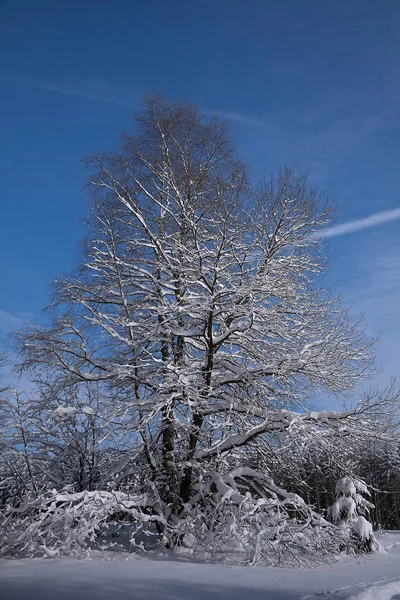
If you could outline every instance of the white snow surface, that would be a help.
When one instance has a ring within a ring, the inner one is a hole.
[[[150,556],[115,553],[98,554],[87,560],[63,559],[4,559],[0,561],[0,600],[110,600],[205,600],[285,600],[400,600],[400,531],[376,535],[385,551],[359,557],[341,557],[337,563],[312,569],[288,569],[253,567],[238,567],[216,564],[205,564],[173,558],[167,553]]]

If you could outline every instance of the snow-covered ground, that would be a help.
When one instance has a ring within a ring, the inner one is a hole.
[[[342,558],[338,563],[313,569],[285,569],[254,567],[237,567],[196,563],[162,557],[153,559],[123,554],[110,553],[107,559],[97,557],[90,560],[54,559],[38,560],[27,559],[21,560],[8,559],[0,561],[0,600],[129,600],[344,600],[400,600],[400,531],[377,536],[387,552],[359,558]]]

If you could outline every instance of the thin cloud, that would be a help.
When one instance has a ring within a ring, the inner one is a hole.
[[[254,118],[250,116],[245,114],[227,111],[209,109],[205,109],[203,112],[208,115],[214,115],[233,121],[243,124],[253,126],[260,127],[264,127],[268,124],[260,119]]]
[[[371,336],[378,336],[379,341],[374,350],[376,357],[376,365],[379,372],[374,379],[373,384],[383,388],[389,383],[392,377],[400,378],[400,316],[398,308],[400,303],[400,240],[395,236],[391,236],[389,244],[384,236],[378,236],[372,244],[358,244],[353,247],[350,261],[339,261],[335,278],[339,286],[338,292],[342,295],[345,304],[352,307],[353,314],[363,314]]]
[[[141,96],[128,85],[111,85],[107,83],[84,78],[69,78],[62,82],[51,82],[38,77],[18,76],[16,78],[28,85],[60,94],[82,97],[91,100],[132,109],[140,106],[141,102]],[[268,126],[266,122],[262,120],[245,114],[228,111],[210,109],[206,109],[202,112],[209,115],[216,115],[241,124],[258,127],[263,127]]]
[[[322,233],[322,237],[329,238],[347,234],[372,227],[380,224],[394,221],[400,219],[400,208],[382,211],[371,215],[365,218],[354,220],[327,228]]]
[[[12,331],[20,328],[26,324],[26,323],[32,319],[32,315],[25,313],[18,313],[14,314],[0,309],[0,334],[6,334]]]
[[[49,91],[61,94],[81,97],[95,101],[132,109],[136,108],[140,103],[140,95],[128,85],[111,85],[105,82],[101,82],[82,78],[71,78],[61,82],[50,82],[39,78],[33,77],[20,76],[16,78],[28,85]]]

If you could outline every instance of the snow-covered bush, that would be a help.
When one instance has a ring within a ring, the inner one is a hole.
[[[36,498],[29,498],[18,508],[9,508],[0,515],[0,537],[1,541],[0,556],[31,556],[54,557],[65,555],[81,557],[89,554],[92,547],[102,548],[103,544],[101,534],[107,536],[107,529],[110,525],[123,519],[130,519],[135,524],[131,541],[132,547],[141,547],[143,536],[154,537],[154,528],[150,527],[158,518],[145,513],[146,498],[130,496],[120,492],[99,491],[72,493],[53,490]]]
[[[207,560],[240,564],[268,564],[278,566],[290,565],[294,563],[311,565],[339,552],[340,548],[349,541],[347,532],[333,525],[314,512],[298,495],[289,493],[275,485],[272,479],[248,468],[238,468],[224,476],[214,473],[208,475],[199,487],[197,495],[179,518],[168,522],[162,517],[152,514],[148,498],[131,496],[120,492],[97,491],[76,493],[51,491],[36,498],[27,499],[19,508],[7,508],[0,523],[1,556],[27,556],[54,557],[65,555],[81,557],[88,556],[93,548],[110,549],[110,545],[117,545],[120,550],[153,550],[161,545]],[[125,521],[131,521],[129,547],[118,543],[118,530]],[[258,497],[240,489],[250,485],[257,487]]]
[[[370,496],[370,493],[365,482],[359,479],[346,476],[338,480],[336,485],[335,496],[335,501],[332,506],[328,508],[328,518],[339,527],[348,528],[355,536],[359,549],[369,551],[378,549],[378,544],[373,534],[372,525],[365,517],[374,505],[363,496]]]
[[[224,476],[214,473],[207,483],[203,481],[200,494],[209,501],[199,502],[189,511],[186,519],[181,520],[180,528],[183,545],[194,556],[215,561],[222,561],[243,564],[263,564],[281,566],[297,564],[309,566],[330,558],[350,543],[348,532],[337,527],[318,514],[296,494],[290,493],[276,485],[270,477],[249,468],[240,467],[228,473]],[[217,490],[211,494],[212,487]]]

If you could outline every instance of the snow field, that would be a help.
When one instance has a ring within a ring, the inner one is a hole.
[[[0,561],[0,600],[146,600],[258,600],[400,600],[400,532],[377,535],[380,542],[387,551],[357,558],[341,557],[337,563],[312,569],[288,569],[253,567],[233,567],[225,565],[204,564],[175,559],[167,554],[159,554],[150,558],[145,555],[133,555],[121,553],[96,553],[91,560],[59,559],[29,559],[19,560],[9,559]]]

